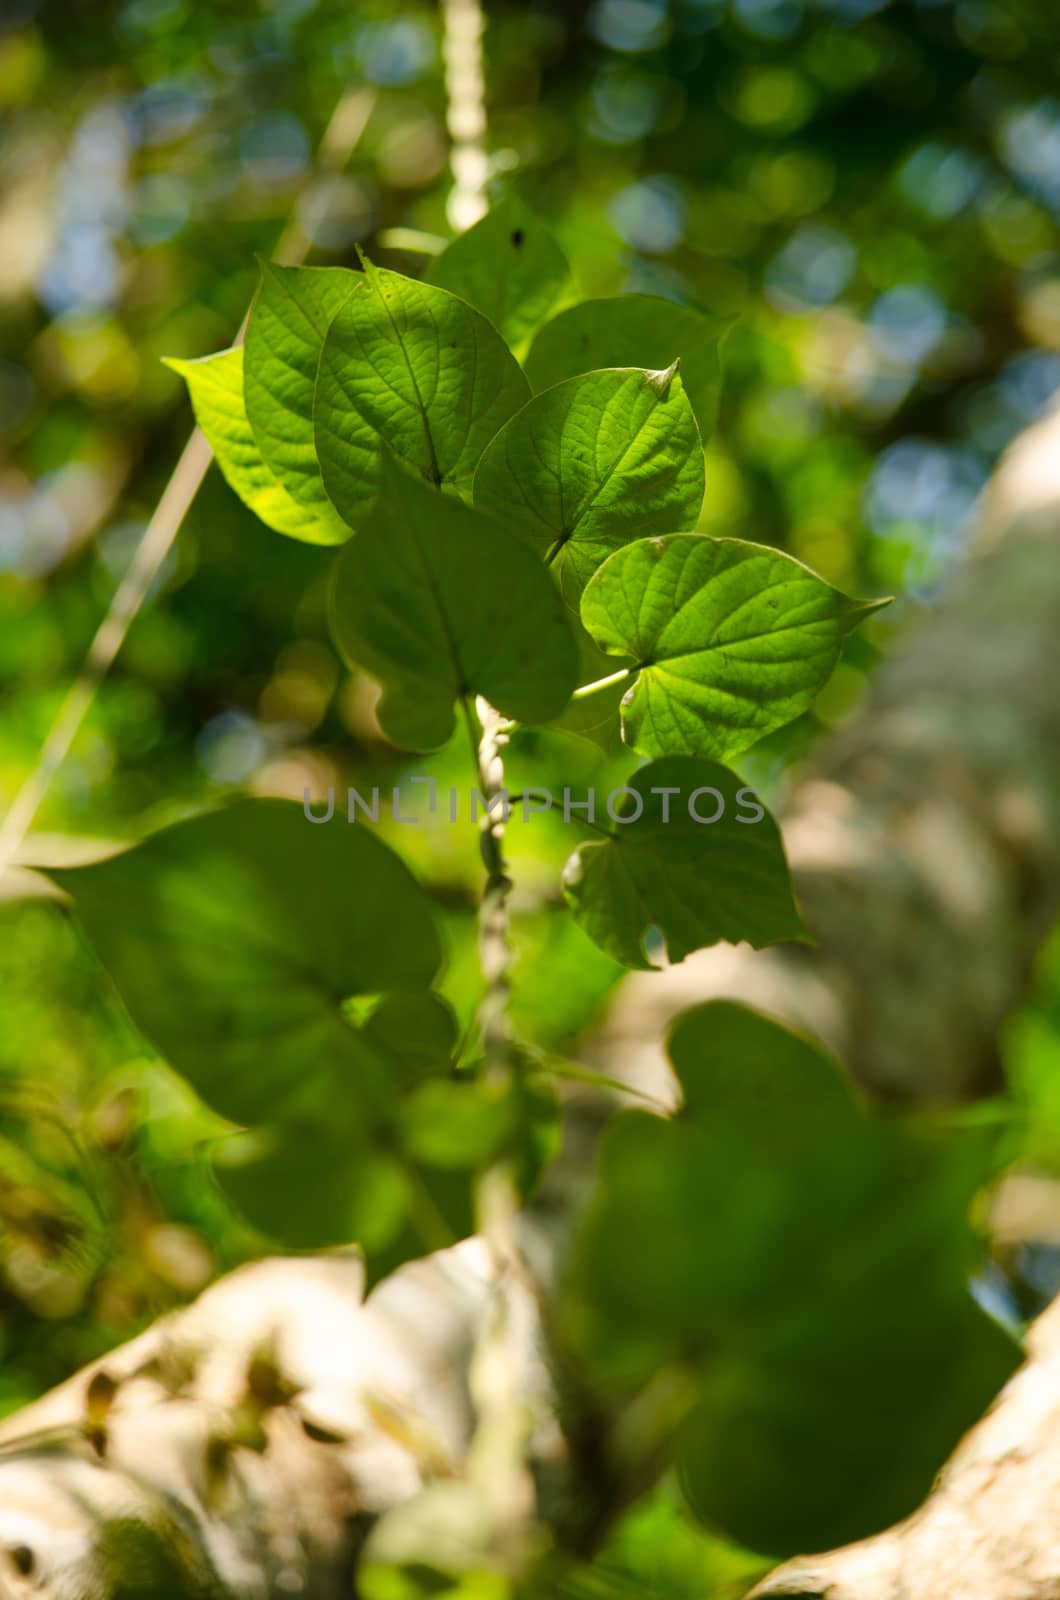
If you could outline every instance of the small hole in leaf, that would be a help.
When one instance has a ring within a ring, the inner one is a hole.
[[[514,229],[511,234],[511,244],[516,249],[520,249],[524,242],[525,235],[523,229]]]

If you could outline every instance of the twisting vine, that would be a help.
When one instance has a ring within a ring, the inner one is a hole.
[[[485,988],[478,1014],[482,1048],[488,1071],[497,1071],[511,1064],[511,1031],[508,1016],[512,954],[509,927],[508,897],[512,886],[504,853],[507,798],[504,792],[504,755],[513,725],[480,697],[475,713],[466,699],[464,705],[481,796],[487,805],[480,826],[480,848],[486,875],[479,915],[479,962]]]
[[[480,0],[442,0],[444,65],[447,102],[447,125],[451,140],[450,167],[454,184],[447,207],[449,222],[456,232],[463,232],[485,215],[487,209],[486,186],[489,175],[489,162],[485,147],[487,125],[483,49],[485,21]]]

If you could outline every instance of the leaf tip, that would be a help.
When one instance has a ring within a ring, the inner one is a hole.
[[[646,378],[647,383],[661,399],[665,399],[673,379],[677,375],[680,364],[680,356],[677,356],[668,368],[648,372]]]

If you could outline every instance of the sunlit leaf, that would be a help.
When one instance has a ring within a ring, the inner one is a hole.
[[[455,493],[468,492],[480,454],[494,434],[529,398],[529,387],[516,361],[490,322],[464,301],[441,289],[365,263],[366,289],[350,296],[334,317],[326,337],[318,371],[315,405],[316,445],[326,491],[343,517],[357,527],[378,493],[384,446],[432,485]]]
[[[313,399],[319,358],[330,322],[352,293],[364,293],[364,275],[337,268],[289,268],[262,263],[262,280],[246,333],[245,390],[247,416],[265,463],[295,501],[311,510],[321,526],[334,530],[333,542],[342,542],[349,534],[349,527],[336,513],[325,492],[316,455],[313,419]]]
[[[573,604],[593,573],[613,551],[644,535],[695,526],[704,493],[704,465],[697,427],[679,375],[670,368],[661,372],[627,369],[597,371],[569,380],[536,397],[505,426],[485,451],[474,480],[474,504],[525,529],[558,566],[563,589]]]
[[[603,650],[633,661],[640,670],[621,704],[625,741],[649,756],[678,753],[720,758],[739,751],[805,711],[836,666],[845,636],[884,601],[856,601],[832,588],[802,564],[774,549],[734,540],[677,534],[630,544],[609,559],[590,582],[582,598],[581,615],[586,630]]]
[[[238,347],[196,360],[169,359],[167,364],[186,380],[197,420],[229,485],[262,522],[276,531],[308,543],[335,544],[349,537],[350,528],[327,512],[322,515],[294,500],[263,459],[248,421],[244,401],[244,350]]]

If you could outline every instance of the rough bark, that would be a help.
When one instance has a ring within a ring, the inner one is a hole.
[[[520,1282],[498,1279],[480,1242],[405,1267],[362,1303],[360,1267],[348,1256],[260,1263],[219,1283],[192,1306],[78,1376],[0,1428],[0,1597],[33,1593],[73,1600],[152,1594],[330,1598],[348,1592],[365,1530],[383,1510],[483,1471],[479,1420],[502,1317],[521,1386],[536,1408],[531,1452],[539,1493],[562,1464],[545,1372],[534,1356],[533,1303]],[[1060,906],[1060,415],[1022,442],[996,479],[974,554],[946,602],[900,644],[860,710],[832,738],[796,787],[785,828],[800,897],[820,943],[813,949],[754,956],[743,950],[702,955],[664,974],[630,979],[594,1049],[611,1072],[666,1075],[658,1034],[685,1005],[723,994],[743,999],[818,1034],[868,1086],[887,1095],[934,1100],[964,1098],[994,1083],[996,1028],[1023,990],[1036,947]],[[1052,1310],[1037,1328],[1034,1361],[958,1453],[926,1507],[898,1530],[845,1552],[787,1568],[762,1587],[762,1595],[827,1595],[833,1600],[1025,1599],[1060,1596],[1060,1541],[1053,1530],[1060,1474],[1060,1313]],[[561,1174],[538,1216],[572,1192]],[[441,1505],[438,1539],[454,1539],[456,1519]]]

